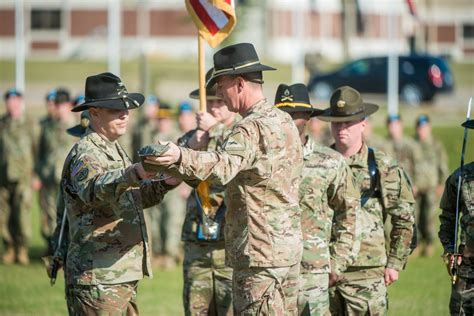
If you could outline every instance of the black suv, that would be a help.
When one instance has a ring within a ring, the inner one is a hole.
[[[418,105],[423,101],[431,101],[437,92],[445,92],[452,91],[454,84],[452,74],[446,61],[441,58],[428,55],[411,55],[407,56],[399,56],[399,92],[403,101],[410,105]],[[333,72],[325,74],[319,74],[311,76],[308,86],[308,90],[319,100],[328,100],[333,90],[344,85],[348,85],[363,93],[387,93],[387,78],[388,68],[387,63],[388,59],[385,55],[384,57],[374,57],[359,59],[351,62],[339,69]]]

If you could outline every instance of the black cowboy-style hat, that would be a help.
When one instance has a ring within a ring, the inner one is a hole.
[[[463,123],[462,124],[463,127],[470,129],[474,129],[474,119],[469,119],[471,120],[468,120]]]
[[[275,106],[281,110],[289,113],[302,112],[306,112],[310,113],[312,117],[322,114],[324,110],[316,109],[311,105],[307,87],[301,83],[291,85],[281,84],[278,86],[275,98]]]
[[[69,135],[77,137],[81,137],[85,132],[90,123],[90,117],[89,112],[88,110],[84,110],[81,114],[81,120],[80,124],[78,124],[72,127],[67,129],[66,131]]]
[[[119,110],[133,109],[137,108],[143,104],[145,99],[143,95],[139,93],[128,93],[120,78],[111,73],[107,72],[92,76],[90,76],[86,79],[85,90],[85,102],[73,108],[72,111],[77,112],[85,110],[91,107],[105,108]]]
[[[341,122],[354,121],[369,116],[375,112],[380,108],[376,105],[371,103],[365,103],[362,98],[359,92],[351,87],[347,86],[343,86],[334,91],[330,99],[330,107],[324,110],[323,114],[318,116],[319,119],[330,122]]]
[[[221,98],[217,96],[217,88],[215,84],[214,85],[206,87],[206,99],[209,100],[220,100]],[[188,96],[192,99],[199,99],[199,89],[197,89],[192,91]],[[205,78],[205,82],[208,82],[212,76],[213,71],[213,67],[207,71]]]
[[[246,74],[271,70],[276,70],[275,68],[261,64],[256,51],[253,45],[249,43],[238,43],[240,44],[231,45],[223,48],[215,53],[213,57],[214,65],[214,71],[211,77],[206,83],[206,87],[211,87],[215,84],[216,78],[225,75],[233,75]]]

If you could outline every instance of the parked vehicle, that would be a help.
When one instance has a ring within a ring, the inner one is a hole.
[[[423,101],[431,101],[437,92],[449,92],[453,90],[454,84],[453,77],[448,64],[444,59],[430,55],[409,55],[407,56],[399,56],[399,91],[401,99],[410,105],[418,105]],[[388,56],[383,57],[372,57],[355,60],[345,65],[341,68],[331,73],[313,75],[308,84],[308,90],[312,93],[314,97],[320,100],[328,100],[333,90],[344,85],[348,85],[356,89],[362,93],[377,93],[386,94],[387,90]]]

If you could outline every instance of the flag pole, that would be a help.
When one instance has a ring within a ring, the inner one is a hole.
[[[203,37],[198,33],[198,49],[199,71],[199,94],[200,106],[199,108],[200,112],[206,112],[206,101],[205,78],[205,52],[204,45],[205,45]]]

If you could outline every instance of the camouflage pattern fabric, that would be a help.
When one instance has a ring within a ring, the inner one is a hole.
[[[460,207],[459,211],[460,223],[460,251],[463,255],[463,261],[461,265],[458,269],[458,278],[456,284],[453,285],[451,294],[450,311],[452,315],[471,315],[474,311],[474,292],[473,288],[474,280],[474,197],[474,161],[464,166],[463,173],[461,176],[462,181],[461,186]],[[454,253],[454,238],[456,211],[457,186],[460,169],[458,169],[446,180],[445,189],[440,204],[442,211],[440,218],[439,238],[443,246],[445,253]]]
[[[330,309],[328,287],[329,277],[329,273],[301,273],[299,279],[298,308],[299,315],[305,316],[314,315],[319,315],[323,316],[330,315]]]
[[[232,292],[232,268],[225,265],[225,253],[224,242],[190,242],[185,243],[184,253],[185,253],[183,268],[184,287],[183,288],[183,302],[185,315],[233,315]]]
[[[352,181],[352,173],[343,156],[330,148],[317,145],[308,137],[303,149],[304,157],[304,164],[299,192],[300,205],[302,212],[302,218],[301,222],[304,244],[303,256],[301,264],[300,284],[304,287],[300,288],[298,302],[299,312],[308,315],[314,315],[327,314],[329,303],[327,288],[328,272],[334,272],[339,275],[345,270],[347,266],[353,263],[358,253],[359,243],[355,243],[356,225],[356,212],[358,212],[360,196]],[[321,279],[326,280],[324,284],[313,282]]]
[[[129,158],[117,142],[110,142],[102,138],[89,127],[86,133],[72,149],[67,157],[63,174],[64,183],[63,190],[69,227],[69,244],[66,263],[67,284],[80,285],[117,284],[142,279],[146,275],[151,276],[150,252],[143,213],[143,209],[159,203],[170,187],[162,182],[151,180],[140,181]]]
[[[338,282],[336,287],[330,288],[330,298],[331,302],[330,307],[331,315],[374,315],[379,316],[386,315],[388,307],[387,289],[384,282],[384,267],[376,268],[351,268],[344,273],[343,279]]]
[[[302,163],[302,147],[297,130],[290,116],[274,107],[264,99],[255,104],[236,126],[224,142],[222,151],[200,152],[181,147],[181,164],[168,167],[169,171],[189,180],[202,181],[207,179],[213,184],[226,185],[226,196],[225,201],[227,206],[225,236],[226,244],[226,262],[234,268],[263,267],[288,267],[300,262],[302,251],[300,217],[300,210],[298,200],[298,193]]]
[[[417,196],[417,205],[416,220],[418,231],[418,240],[423,241],[429,244],[433,244],[435,233],[435,215],[437,200],[435,192],[437,186],[442,186],[444,181],[448,176],[448,160],[446,152],[441,143],[433,139],[429,139],[428,141],[418,142],[423,158],[415,167],[415,174],[414,181],[418,191]]]
[[[70,126],[48,117],[40,121],[40,134],[38,146],[38,154],[36,160],[36,171],[42,183],[42,186],[39,193],[39,201],[42,212],[41,217],[41,230],[43,238],[47,241],[49,247],[51,247],[51,237],[54,231],[56,223],[56,203],[63,164],[68,153],[74,143],[74,139],[66,134],[66,129]]]
[[[393,158],[398,161],[403,170],[408,174],[410,180],[414,185],[415,170],[415,166],[419,164],[423,160],[420,149],[418,145],[413,138],[405,137],[400,141],[396,141],[390,138],[386,139],[384,148],[382,150],[389,156]]]
[[[118,284],[102,284],[87,286],[83,286],[77,285],[68,289],[68,297],[70,304],[68,308],[70,315],[122,315],[127,316],[138,315],[138,308],[136,302],[137,281],[134,282],[130,282]]]
[[[267,268],[252,268],[234,269],[233,279],[234,299],[234,313],[238,315],[298,315],[297,301],[299,284],[299,263],[289,267]]]
[[[356,301],[367,302],[368,295],[372,297],[377,307],[373,314],[386,314],[386,303],[382,302],[382,297],[385,302],[386,288],[383,278],[384,268],[391,268],[399,271],[403,269],[410,251],[410,245],[413,233],[414,213],[414,199],[411,186],[408,177],[395,160],[378,150],[373,150],[379,174],[378,193],[370,198],[357,215],[357,235],[361,242],[358,258],[342,275],[342,281],[338,283],[332,291],[331,298],[331,308],[341,303],[339,297],[343,297],[344,309],[348,310],[362,308]],[[353,173],[355,185],[361,193],[370,189],[370,178],[368,170],[368,147],[364,144],[359,153],[348,158],[347,161]],[[384,225],[387,215],[391,216],[390,244],[386,248],[384,232]],[[379,271],[375,273],[372,278],[372,271]],[[355,307],[350,306],[355,303]]]
[[[31,204],[32,194],[30,182],[34,175],[34,158],[36,154],[35,131],[35,124],[24,116],[16,120],[12,120],[9,115],[5,115],[0,118],[0,224],[1,232],[4,244],[9,247],[27,247],[31,236]]]
[[[232,298],[232,268],[225,265],[224,235],[225,219],[221,220],[218,241],[197,241],[197,227],[201,221],[194,190],[188,198],[186,206],[186,216],[183,226],[181,238],[185,242],[183,267],[184,275],[183,302],[186,315],[233,315]],[[230,133],[231,128],[226,128],[224,124],[218,124],[209,130],[209,140],[206,150],[215,150],[220,149],[226,136]],[[217,211],[224,201],[225,187],[221,185],[209,185],[209,197],[212,207],[208,215],[211,219],[215,219]],[[187,142],[195,131],[191,131],[177,142],[187,147]]]

